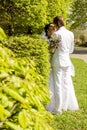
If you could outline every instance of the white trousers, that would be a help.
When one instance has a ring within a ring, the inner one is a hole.
[[[51,94],[52,94],[51,97],[51,101],[52,102],[48,103],[47,108],[47,110],[51,112],[55,111],[59,112],[63,110],[77,110],[79,109],[77,101],[75,94],[75,93],[71,77],[70,68],[71,67],[53,67],[53,68],[50,75],[50,85],[49,83]]]
[[[69,95],[69,81],[68,81],[70,76],[69,71],[69,67],[58,67],[60,68],[55,67],[53,68],[53,72],[54,86],[55,100],[55,111],[61,111],[63,109],[67,110]],[[64,97],[64,102],[63,99],[63,95]],[[63,105],[64,108],[62,108]]]

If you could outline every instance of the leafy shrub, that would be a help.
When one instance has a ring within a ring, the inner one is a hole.
[[[47,88],[47,86],[43,84],[42,83],[43,76],[40,75],[37,71],[35,67],[38,64],[36,64],[30,59],[29,58],[32,55],[30,54],[35,55],[35,53],[30,53],[28,59],[26,58],[15,58],[13,53],[9,50],[7,48],[3,47],[0,44],[0,122],[0,128],[2,129],[25,130],[52,130],[52,129],[49,124],[52,118],[52,115],[48,112],[46,111],[44,106],[49,100],[49,96]],[[19,47],[16,52],[16,49],[17,45],[21,44],[20,45],[24,47],[23,44],[25,40],[25,43],[28,41],[30,45],[29,38],[33,44],[33,39],[31,38],[25,37],[24,41],[18,40],[20,39],[16,37],[16,38],[11,39],[8,46],[12,48],[12,45],[15,45],[14,48],[14,52],[19,54],[19,51],[21,50],[21,57],[24,51],[19,48],[21,47],[19,46],[17,47]],[[36,51],[36,57],[37,57],[36,61],[39,60],[40,64],[41,63],[40,59],[38,59],[40,53],[40,54],[44,59],[44,56],[42,56],[42,53],[37,51],[37,48]],[[25,44],[24,52],[26,48],[26,53],[30,47],[30,49],[34,52],[34,45],[32,45],[33,47],[29,46],[28,44],[28,49],[26,44]],[[37,40],[38,44],[39,44],[40,44],[38,38]],[[40,45],[37,46],[38,49]],[[22,39],[22,37],[19,38]],[[44,41],[43,44],[45,44]],[[42,50],[44,48],[43,46]],[[12,43],[13,40],[13,44]],[[39,83],[39,87],[38,85]]]
[[[3,29],[0,27],[0,40],[2,40],[7,37]]]
[[[37,35],[33,35],[32,37],[29,36],[11,37],[3,43],[4,45],[10,49],[15,53],[16,57],[24,58],[25,56],[28,59],[30,59],[34,61],[35,62],[35,66],[36,70],[40,75],[44,77],[43,79],[44,81],[42,82],[46,84],[48,80],[49,67],[50,67],[49,61],[48,58],[49,60],[48,46],[46,42]]]
[[[4,46],[8,47],[8,48],[13,51],[9,51],[7,48],[0,47],[0,60],[1,64],[0,69],[0,78],[1,82],[0,86],[0,110],[2,114],[0,114],[1,123],[0,126],[3,130],[4,128],[8,129],[10,128],[16,130],[25,130],[23,129],[30,130],[43,130],[45,129],[50,130],[51,128],[48,123],[52,117],[52,115],[46,111],[44,106],[46,105],[49,100],[49,94],[47,89],[47,85],[49,69],[49,60],[48,62],[49,56],[47,43],[38,36],[31,36],[33,37],[25,36],[15,37],[11,37],[3,42],[2,42]]]

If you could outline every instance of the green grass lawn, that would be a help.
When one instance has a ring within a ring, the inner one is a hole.
[[[54,119],[52,123],[52,128],[53,126],[54,130],[87,130],[87,63],[86,63],[83,61],[79,59],[72,59],[72,61],[75,67],[75,77],[73,77],[73,81],[75,89],[76,96],[79,104],[80,110],[78,111],[70,111],[64,112],[64,110],[62,115],[54,115]]]

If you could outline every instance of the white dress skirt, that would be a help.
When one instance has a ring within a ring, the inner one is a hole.
[[[51,113],[55,111],[55,98],[54,89],[54,85],[53,81],[54,83],[53,78],[53,74],[51,69],[50,75],[49,84],[50,98],[50,102],[46,105],[46,109],[50,112],[51,112]]]

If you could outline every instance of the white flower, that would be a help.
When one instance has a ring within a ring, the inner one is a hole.
[[[58,37],[55,32],[51,37],[51,39],[55,42],[59,42],[60,38],[58,34]]]
[[[59,36],[58,36],[54,33],[51,37],[49,41],[50,41],[50,46],[56,46],[57,45],[58,47],[58,43],[60,39]]]

